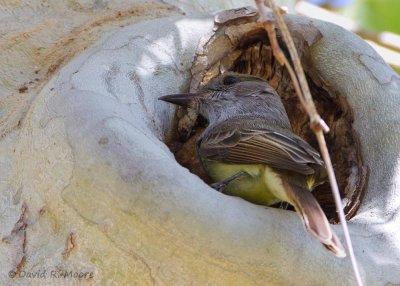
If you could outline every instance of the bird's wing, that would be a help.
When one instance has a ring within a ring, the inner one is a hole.
[[[245,164],[265,164],[274,168],[292,171],[306,175],[314,174],[315,170],[310,165],[324,165],[318,152],[302,139],[290,132],[286,131],[260,130],[253,130],[249,128],[238,128],[231,130],[225,130],[217,128],[213,128],[214,131],[209,132],[201,138],[198,144],[198,152],[201,157],[209,159],[228,163]]]

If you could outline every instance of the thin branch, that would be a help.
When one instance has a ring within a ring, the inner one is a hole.
[[[352,246],[351,240],[341,201],[339,190],[323,132],[329,132],[329,128],[319,115],[317,111],[311,95],[302,65],[292,38],[284,20],[282,14],[282,10],[276,5],[274,0],[266,0],[272,10],[281,33],[290,55],[294,67],[294,71],[289,61],[280,48],[276,38],[274,22],[268,14],[267,8],[264,4],[264,0],[254,0],[260,13],[260,19],[264,22],[264,26],[268,34],[270,40],[274,55],[280,63],[285,65],[293,82],[295,90],[303,107],[307,113],[310,119],[310,126],[314,133],[318,141],[322,157],[325,163],[331,187],[340,221],[342,226],[355,277],[358,285],[363,285]]]
[[[282,51],[277,40],[274,24],[273,24],[269,22],[265,22],[264,27],[266,30],[271,43],[273,54],[281,65],[284,65],[287,69],[291,78],[296,78],[296,75],[292,67]],[[293,83],[295,90],[297,94],[301,94],[301,89],[298,81],[296,80],[297,81],[293,81]],[[303,97],[299,97],[299,98],[302,105],[305,106],[306,104]]]

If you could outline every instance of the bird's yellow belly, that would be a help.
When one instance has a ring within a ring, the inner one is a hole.
[[[237,196],[254,203],[264,205],[271,205],[281,201],[276,195],[276,188],[271,183],[275,184],[277,182],[266,182],[266,178],[274,175],[268,173],[273,171],[266,166],[261,164],[253,164],[249,165],[245,164],[229,164],[208,160],[204,160],[203,162],[211,178],[216,182],[218,182],[228,178],[240,172],[245,172],[247,175],[241,177],[229,183],[225,191],[226,194]]]

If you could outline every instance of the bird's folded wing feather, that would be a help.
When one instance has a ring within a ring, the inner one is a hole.
[[[228,163],[243,164],[265,164],[271,167],[295,172],[307,175],[311,175],[315,172],[310,164],[324,165],[318,152],[302,139],[292,133],[286,131],[258,130],[246,129],[222,130],[214,129],[214,132],[210,132],[200,140],[198,147],[198,152],[201,157]]]

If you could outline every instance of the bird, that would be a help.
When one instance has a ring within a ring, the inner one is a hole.
[[[291,204],[299,215],[306,229],[337,257],[345,257],[346,253],[340,241],[332,229],[324,212],[311,192],[317,186],[325,182],[327,175],[324,163],[319,153],[309,144],[293,132],[288,116],[278,93],[262,78],[256,76],[227,72],[212,79],[195,93],[172,94],[163,96],[158,100],[193,109],[208,121],[208,125],[197,141],[196,146],[197,154],[206,172],[215,183],[210,186],[226,194],[240,197],[255,204],[270,206],[280,202],[285,202]]]

